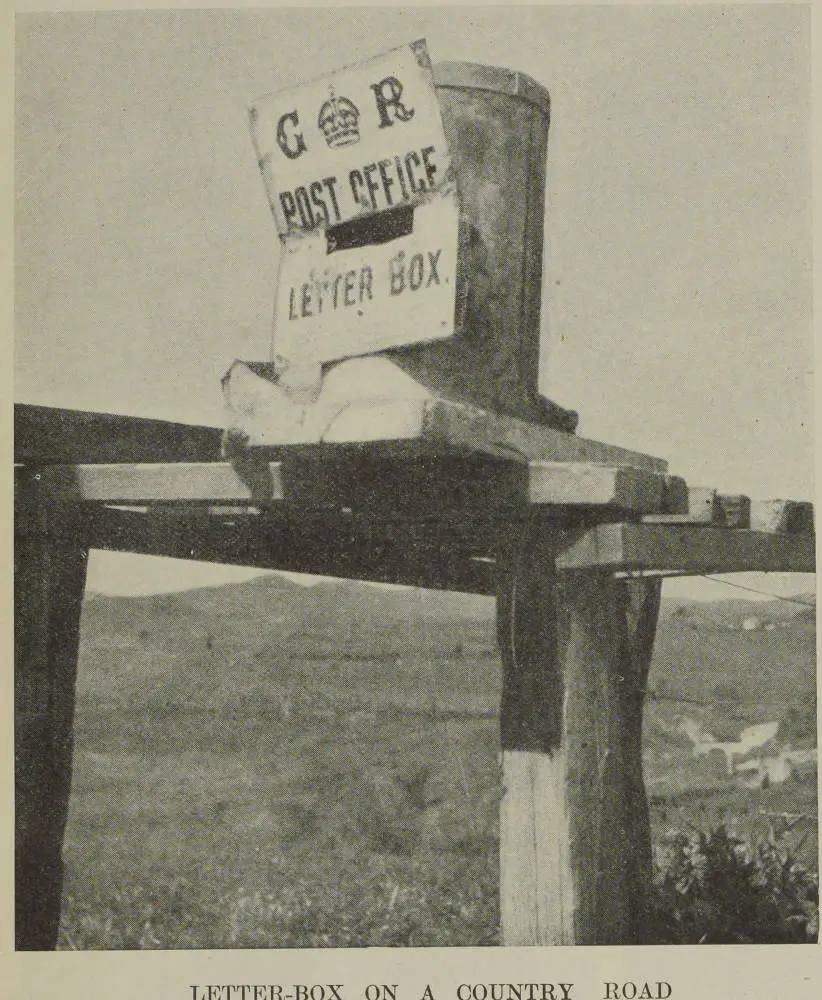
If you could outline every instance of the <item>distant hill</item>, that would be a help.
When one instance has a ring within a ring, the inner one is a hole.
[[[92,592],[86,594],[85,606],[88,614],[114,613],[125,622],[147,617],[177,614],[205,617],[232,615],[259,619],[286,614],[292,621],[330,622],[341,617],[372,617],[377,620],[392,618],[405,621],[448,622],[493,622],[495,604],[491,598],[475,595],[379,585],[364,582],[332,579],[306,586],[275,573],[253,578],[247,581],[185,591],[132,597],[110,596]],[[736,598],[713,602],[662,598],[660,621],[676,620],[707,628],[742,624],[747,618],[756,618],[763,623],[815,623],[815,593],[803,593],[790,600],[759,601]]]
[[[476,622],[493,620],[494,607],[492,598],[475,595],[386,586],[347,580],[328,580],[305,586],[278,574],[272,574],[237,583],[186,591],[139,596],[113,596],[91,593],[86,595],[85,606],[88,613],[116,612],[118,616],[130,619],[175,613],[208,616],[241,615],[247,618],[286,613],[295,619],[331,618],[369,615],[382,618],[394,615],[402,619],[451,622],[456,621]]]
[[[130,597],[87,595],[84,607],[84,635],[108,636],[122,645],[135,640],[170,652],[178,648],[269,649],[281,655],[326,659],[393,659],[410,655],[441,656],[458,655],[495,656],[494,603],[491,597],[386,586],[343,580],[324,580],[307,587],[275,573],[239,582],[182,592]],[[749,644],[757,660],[766,656],[770,672],[783,673],[776,661],[793,662],[794,652],[804,663],[805,649],[812,649],[815,639],[815,608],[780,600],[771,602],[734,599],[718,602],[663,600],[654,664],[672,679],[682,675],[681,661],[697,636],[702,636],[700,660],[713,687],[729,671],[725,681],[740,688]],[[784,644],[785,629],[803,638],[799,648],[775,655],[769,650]],[[814,594],[799,595],[796,601],[815,604]],[[778,686],[780,698],[790,679],[781,676]]]
[[[698,627],[711,628],[735,626],[740,628],[746,620],[755,619],[763,626],[767,624],[790,624],[815,623],[816,611],[816,600],[814,592],[794,595],[791,599],[777,599],[772,601],[737,599],[709,602],[663,599],[660,616],[661,620],[679,620]]]
[[[341,580],[322,581],[307,587],[275,574],[241,582],[183,592],[131,597],[88,595],[84,605],[84,634],[131,636],[167,647],[197,638],[210,645],[279,645],[299,640],[300,649],[308,655],[343,656],[359,651],[365,658],[395,656],[413,649],[438,656],[459,646],[493,647],[494,602],[489,597],[380,586],[361,582]]]

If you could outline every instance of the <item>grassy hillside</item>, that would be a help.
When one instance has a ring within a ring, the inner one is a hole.
[[[500,681],[491,599],[329,581],[307,589],[271,575],[226,587],[139,598],[90,597],[85,603],[78,687],[76,765],[66,851],[68,874],[60,946],[81,948],[338,946],[494,944],[497,940],[497,815],[500,792],[497,719]],[[743,766],[758,756],[815,748],[814,623],[799,607],[733,601],[713,606],[665,605],[654,659],[646,720],[645,761],[655,841],[661,848],[670,829],[709,826],[728,819],[744,836],[762,837],[771,824],[791,825],[790,846],[816,865],[816,782],[813,762],[796,762],[787,780],[764,781]],[[771,742],[729,765],[722,750],[698,753],[694,732],[718,742],[739,740],[750,726],[778,722]],[[754,615],[757,628],[741,628]]]

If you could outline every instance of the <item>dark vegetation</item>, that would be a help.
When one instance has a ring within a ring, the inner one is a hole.
[[[657,851],[654,910],[648,930],[648,943],[723,944],[752,943],[802,943],[816,940],[819,932],[818,877],[800,864],[784,840],[790,826],[784,820],[753,848],[722,824],[705,834],[674,831],[663,837]]]
[[[500,681],[490,599],[324,582],[308,589],[274,576],[212,590],[131,599],[90,596],[85,604],[78,693],[75,779],[66,848],[67,877],[60,945],[64,948],[227,948],[392,945],[490,945],[498,943],[497,857],[499,782],[496,713]],[[817,934],[816,777],[814,763],[797,764],[788,778],[747,787],[717,751],[697,757],[680,721],[686,716],[718,741],[737,741],[747,726],[779,721],[777,736],[751,756],[816,747],[814,620],[799,606],[730,603],[665,607],[656,649],[646,716],[645,761],[656,856],[655,910],[647,937],[660,942],[802,941]],[[737,626],[754,614],[762,626],[747,632]]]

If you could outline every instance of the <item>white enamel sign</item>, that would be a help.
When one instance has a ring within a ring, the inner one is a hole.
[[[413,234],[386,242],[326,254],[323,240],[312,237],[285,242],[280,269],[275,320],[275,352],[288,360],[320,362],[339,357],[368,353],[394,346],[451,336],[454,330],[455,285],[458,212],[455,198],[451,196],[415,208]]]
[[[252,132],[269,200],[280,236],[282,249],[275,312],[274,353],[293,362],[322,361],[450,336],[454,332],[455,288],[459,216],[453,170],[424,41],[418,42],[299,87],[259,99],[251,109]]]

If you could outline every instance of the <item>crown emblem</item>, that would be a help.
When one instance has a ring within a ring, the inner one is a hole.
[[[318,118],[318,126],[323,132],[327,146],[333,149],[357,143],[360,139],[358,124],[360,113],[355,104],[346,97],[338,97],[332,92],[330,98],[321,107]]]

